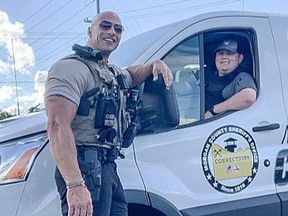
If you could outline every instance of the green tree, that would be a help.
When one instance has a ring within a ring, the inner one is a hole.
[[[5,119],[9,117],[13,117],[14,115],[6,111],[4,111],[0,110],[0,120],[1,120]]]

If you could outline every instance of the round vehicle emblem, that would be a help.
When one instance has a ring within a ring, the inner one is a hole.
[[[230,194],[239,192],[246,188],[253,181],[258,170],[259,163],[258,152],[252,136],[244,129],[238,126],[228,125],[229,126],[224,126],[217,129],[210,135],[205,143],[201,156],[202,160],[202,166],[205,177],[209,183],[214,189],[224,193],[228,193]]]

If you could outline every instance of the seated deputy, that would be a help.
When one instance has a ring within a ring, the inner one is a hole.
[[[240,53],[237,41],[229,39],[226,39],[220,43],[214,51],[215,57],[215,65],[217,70],[208,72],[205,76],[205,112],[204,117],[205,119],[210,118],[218,114],[233,110],[239,110],[244,109],[249,107],[256,101],[257,93],[257,88],[254,81],[253,77],[247,72],[240,68],[240,63],[244,60],[244,55]]]

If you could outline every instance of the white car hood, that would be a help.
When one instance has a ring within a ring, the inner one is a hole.
[[[35,133],[46,131],[46,127],[47,119],[45,112],[46,111],[40,111],[42,112],[33,113],[10,119],[12,120],[7,119],[4,121],[0,122],[0,143],[9,140]]]

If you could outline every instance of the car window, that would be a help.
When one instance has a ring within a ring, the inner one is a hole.
[[[180,125],[191,123],[196,121],[200,119],[200,91],[199,68],[200,70],[199,46],[198,37],[192,37],[184,41],[179,44],[166,55],[162,60],[168,65],[172,72],[174,77],[174,86],[180,114]]]
[[[205,102],[205,73],[210,70],[215,70],[215,65],[214,61],[215,55],[213,52],[219,42],[225,38],[236,38],[245,56],[241,66],[244,70],[252,75],[255,79],[256,75],[255,62],[255,57],[256,51],[253,41],[256,41],[255,36],[252,30],[234,29],[230,29],[228,30],[220,30],[207,32],[199,34],[200,35],[191,36],[178,44],[164,56],[163,60],[168,65],[172,72],[174,77],[174,84],[180,115],[180,125],[184,125],[196,122],[203,119]]]

